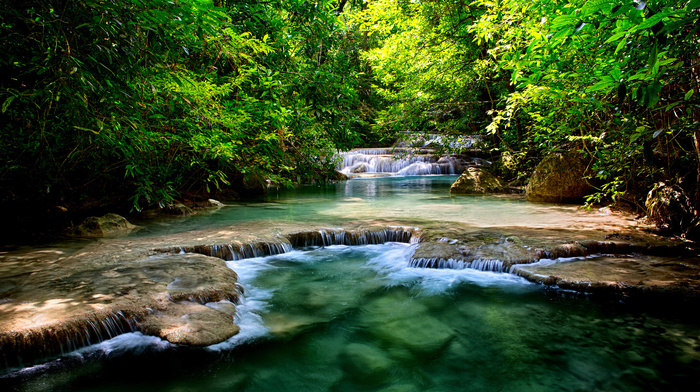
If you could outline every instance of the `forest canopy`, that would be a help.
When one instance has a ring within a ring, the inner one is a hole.
[[[264,182],[284,185],[337,178],[334,153],[354,147],[391,144],[395,139],[418,133],[441,133],[446,139],[481,134],[482,147],[502,175],[523,183],[543,154],[562,148],[578,148],[593,158],[590,182],[597,187],[589,202],[626,199],[640,206],[638,198],[661,180],[684,187],[698,209],[698,168],[700,164],[700,65],[700,0],[449,1],[445,0],[306,1],[116,0],[21,0],[0,4],[0,137],[0,200],[6,203],[37,202],[47,206],[121,203],[125,200],[135,209],[171,203],[182,197],[203,196],[228,189],[238,192],[264,189]]]

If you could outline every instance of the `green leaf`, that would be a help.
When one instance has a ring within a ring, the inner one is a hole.
[[[694,93],[694,89],[692,89],[685,93],[684,100],[688,101],[693,95]],[[700,0],[699,1],[700,3]]]
[[[655,82],[647,87],[646,97],[645,101],[647,107],[651,108],[659,101],[661,88],[662,88],[661,83]]]
[[[655,14],[649,18],[648,18],[643,22],[635,27],[633,30],[641,30],[649,28],[655,25],[659,22],[664,18],[670,15],[671,15],[671,13],[665,12],[663,13],[659,13]]]
[[[652,49],[649,54],[649,58],[648,60],[649,66],[652,70],[655,67],[657,60],[658,51],[657,46],[655,43]],[[656,72],[652,72],[653,75]]]
[[[9,96],[5,101],[2,106],[2,110],[1,108],[2,113],[5,113],[12,102],[14,100],[15,96]]]
[[[615,34],[609,38],[605,41],[606,44],[615,41],[619,40],[619,39],[624,37],[629,33],[626,30]]]
[[[589,0],[581,9],[581,15],[586,16],[602,10],[609,7],[611,4],[610,0]]]

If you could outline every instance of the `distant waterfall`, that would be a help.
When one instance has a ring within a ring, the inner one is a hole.
[[[452,156],[437,158],[432,155],[422,153],[411,156],[408,149],[393,149],[394,156],[391,148],[379,148],[377,149],[359,149],[341,153],[343,159],[342,166],[338,168],[341,173],[351,176],[360,174],[397,175],[403,176],[459,174],[464,170],[465,164],[461,159]]]

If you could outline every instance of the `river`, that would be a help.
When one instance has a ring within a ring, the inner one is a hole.
[[[226,261],[246,290],[235,319],[242,331],[225,342],[202,348],[177,346],[139,332],[127,333],[36,365],[5,373],[0,380],[3,390],[42,391],[376,391],[685,391],[700,387],[700,326],[694,316],[633,307],[614,301],[591,300],[584,295],[546,288],[511,274],[462,269],[410,268],[408,261],[416,245],[391,242],[387,244],[298,248],[284,254]],[[131,237],[138,241],[187,236],[191,233],[214,232],[233,226],[273,228],[280,225],[320,225],[333,228],[363,222],[431,227],[449,237],[461,229],[582,231],[615,229],[631,223],[630,217],[563,206],[527,203],[519,196],[450,196],[447,189],[457,176],[362,178],[321,187],[309,186],[292,191],[272,191],[264,198],[228,204],[220,209],[189,217],[140,222],[145,226]]]

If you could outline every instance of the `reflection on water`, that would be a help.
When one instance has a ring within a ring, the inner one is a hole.
[[[540,286],[531,284],[516,276],[471,270],[439,270],[408,268],[407,259],[413,249],[411,245],[393,243],[352,247],[340,246],[291,252],[283,255],[227,262],[238,272],[247,294],[237,319],[243,331],[231,340],[205,349],[179,348],[136,334],[120,337],[3,381],[15,390],[248,391],[685,391],[700,387],[696,374],[700,362],[700,329],[697,324],[666,320],[618,307],[545,294]]]
[[[250,221],[261,221],[272,225],[276,222],[284,222],[340,226],[349,221],[408,220],[415,222],[453,222],[478,227],[503,227],[508,226],[540,228],[593,229],[606,225],[619,227],[632,223],[622,217],[603,214],[597,211],[580,210],[577,206],[528,203],[520,196],[463,195],[451,196],[448,189],[458,176],[419,176],[358,179],[321,186],[304,186],[290,190],[279,190],[271,189],[268,195],[260,199],[229,203],[223,208],[194,216],[157,222],[140,231],[140,235],[155,235],[207,228],[223,227]]]

